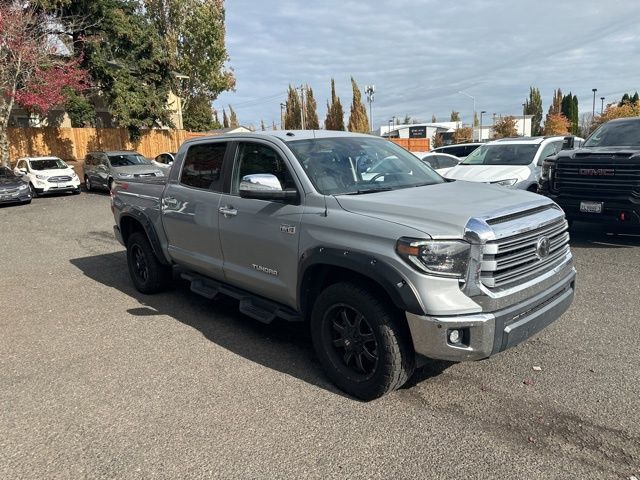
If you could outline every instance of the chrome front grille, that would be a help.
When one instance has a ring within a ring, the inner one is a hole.
[[[564,218],[559,218],[551,223],[513,235],[489,241],[484,245],[482,258],[480,280],[485,287],[492,289],[507,288],[527,281],[554,268],[564,262],[569,251],[569,241],[568,224]]]
[[[72,180],[72,177],[68,176],[53,176],[48,178],[48,182],[53,183],[67,182]]]

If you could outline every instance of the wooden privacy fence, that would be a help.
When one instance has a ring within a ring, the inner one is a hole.
[[[389,140],[410,151],[415,152],[426,152],[430,151],[430,139],[426,138],[390,138]]]
[[[43,156],[50,155],[59,157],[66,161],[83,161],[87,152],[99,150],[135,150],[149,158],[153,158],[163,152],[176,152],[182,142],[191,137],[203,135],[182,130],[166,130],[156,129],[145,131],[137,143],[130,142],[127,130],[114,128],[46,128],[8,128],[10,158],[12,162],[23,156]]]

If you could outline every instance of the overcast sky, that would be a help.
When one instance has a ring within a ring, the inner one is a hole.
[[[259,0],[226,0],[227,48],[237,81],[236,91],[222,94],[214,104],[218,110],[231,103],[242,124],[259,126],[260,120],[279,123],[281,102],[285,101],[287,85],[309,84],[313,88],[322,124],[330,91],[330,79],[334,76],[347,120],[351,101],[350,76],[354,76],[362,90],[368,84],[375,84],[376,92],[373,108],[374,127],[385,125],[393,115],[430,121],[433,113],[441,121],[449,120],[451,109],[460,111],[464,122],[470,122],[473,110],[473,100],[456,92],[464,91],[476,98],[476,111],[486,110],[485,121],[494,113],[520,115],[531,84],[541,89],[545,114],[555,87],[578,95],[581,113],[592,110],[592,88],[597,88],[596,112],[600,109],[600,96],[615,102],[624,92],[640,90],[640,0],[459,0],[448,2],[441,0]]]

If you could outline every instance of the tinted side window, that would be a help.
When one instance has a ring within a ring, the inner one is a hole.
[[[443,155],[439,155],[438,160],[439,168],[450,168],[454,167],[458,165],[458,162],[454,159],[447,157]]]
[[[222,191],[222,170],[223,162],[227,146],[226,142],[214,142],[216,143],[201,144],[192,146],[188,149],[181,174],[180,183],[188,186],[220,192]]]
[[[462,152],[461,154],[455,156],[465,156],[465,157],[469,155],[475,150],[479,147],[476,145],[469,145],[467,146],[462,147]]]
[[[239,146],[237,161],[234,171],[232,186],[232,194],[237,195],[240,182],[244,176],[255,174],[271,174],[276,176],[280,182],[282,189],[295,189],[296,185],[285,163],[277,152],[271,148],[262,144],[244,143]]]

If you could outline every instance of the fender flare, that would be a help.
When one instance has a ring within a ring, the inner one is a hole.
[[[309,268],[318,265],[332,266],[347,269],[370,279],[382,287],[389,296],[396,307],[404,311],[419,315],[426,315],[425,311],[413,285],[395,268],[369,254],[341,249],[322,247],[316,247],[303,253],[299,264],[297,288],[298,308],[300,312],[307,308],[304,301],[306,282],[305,275]]]
[[[171,265],[165,256],[162,249],[159,237],[153,224],[145,213],[138,209],[130,206],[125,206],[120,215],[119,222],[119,227],[122,233],[122,221],[126,218],[131,218],[136,221],[142,226],[144,231],[148,238],[153,251],[160,263],[167,266]]]

